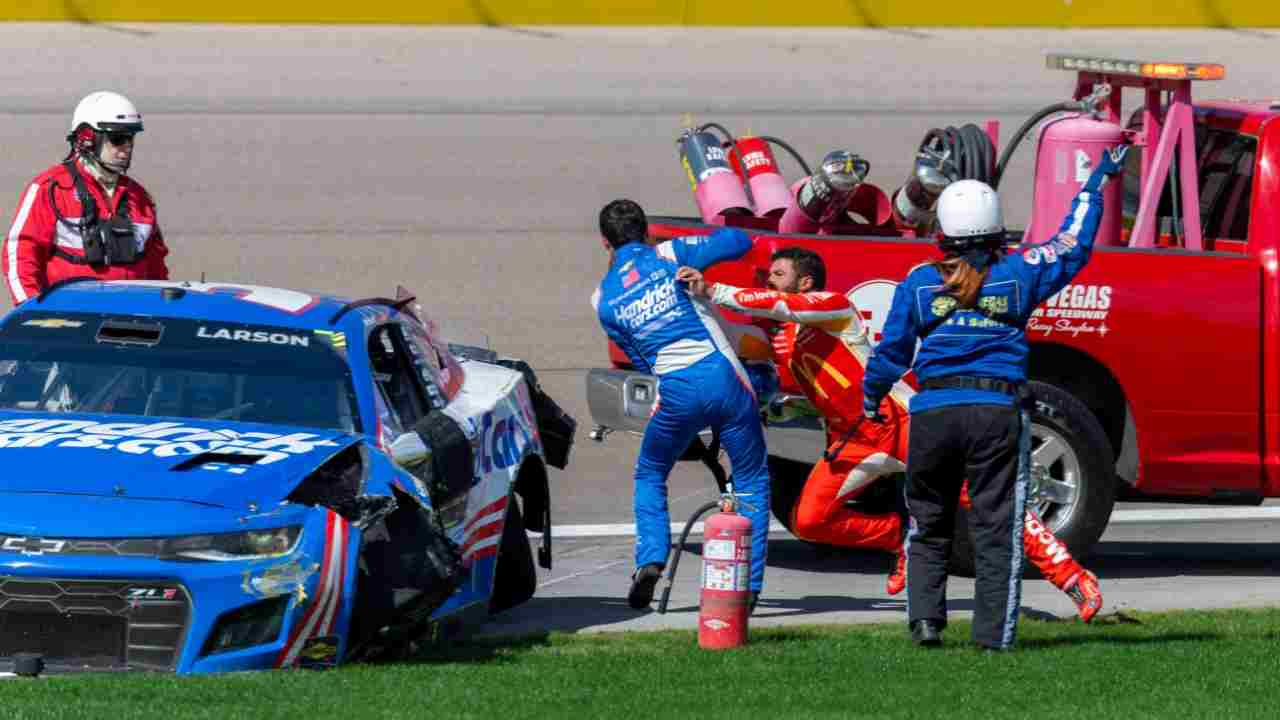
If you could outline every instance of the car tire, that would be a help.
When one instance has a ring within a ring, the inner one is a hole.
[[[1033,464],[1044,468],[1048,478],[1059,483],[1059,487],[1072,486],[1071,501],[1067,503],[1036,502],[1029,500],[1028,507],[1037,511],[1046,525],[1078,560],[1084,558],[1104,533],[1114,507],[1116,490],[1113,450],[1099,421],[1085,405],[1061,387],[1032,380],[1029,385],[1036,399],[1036,409],[1031,413]],[[974,549],[966,512],[959,509],[948,568],[952,575],[974,576]],[[1040,461],[1047,458],[1053,460],[1046,468]],[[1037,451],[1043,449],[1048,454],[1037,458]],[[1035,572],[1028,563],[1029,573]]]
[[[496,558],[494,583],[489,605],[489,613],[495,614],[519,605],[533,597],[537,586],[537,577],[532,550],[519,507],[513,495],[509,498],[502,536]]]

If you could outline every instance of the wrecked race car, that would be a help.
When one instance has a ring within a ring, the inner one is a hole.
[[[404,649],[414,638],[451,636],[533,596],[537,577],[528,530],[540,534],[539,563],[551,567],[548,469],[567,465],[575,423],[540,389],[529,365],[482,350],[447,345],[410,295],[352,301],[280,289],[203,283],[82,281],[55,285],[0,320],[0,505],[0,667],[33,660],[52,670],[148,670],[187,673],[326,666]]]

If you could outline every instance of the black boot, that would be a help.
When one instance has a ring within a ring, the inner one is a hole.
[[[663,566],[656,564],[649,564],[639,567],[633,574],[632,583],[627,598],[630,607],[639,610],[647,608],[652,602],[656,585],[661,576]]]
[[[936,647],[942,645],[942,636],[941,638],[942,627],[936,621],[930,620],[917,620],[911,624],[911,636],[912,642],[918,646],[925,647]]]

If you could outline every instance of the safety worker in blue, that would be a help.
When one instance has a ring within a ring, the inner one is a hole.
[[[675,275],[681,265],[702,270],[715,263],[740,257],[751,249],[750,237],[739,229],[720,229],[705,237],[683,237],[652,245],[648,243],[648,221],[642,208],[633,201],[622,199],[607,203],[598,216],[603,243],[610,256],[609,268],[591,300],[607,336],[628,355],[635,369],[658,376],[657,408],[647,424],[635,468],[634,507],[637,529],[634,572],[627,602],[637,610],[648,606],[667,560],[670,544],[670,521],[667,502],[667,479],[672,467],[701,429],[717,427],[731,463],[734,491],[744,496],[740,506],[752,525],[752,547],[749,585],[752,609],[763,586],[769,516],[769,479],[763,430],[750,380],[721,329],[716,313],[703,299],[693,299]]]
[[[1022,531],[1030,460],[1027,379],[1028,344],[1024,328],[1034,308],[1067,285],[1089,260],[1103,208],[1101,190],[1108,179],[1121,171],[1127,144],[1106,151],[1078,193],[1057,234],[1048,241],[1006,254],[1003,218],[997,193],[984,183],[966,179],[949,184],[936,202],[943,259],[915,267],[896,289],[881,340],[870,357],[864,377],[864,416],[875,422],[880,402],[899,378],[912,368],[922,388],[910,401],[911,418],[905,495],[911,520],[907,536],[907,611],[911,638],[917,645],[938,646],[946,623],[946,571],[961,487],[967,477],[972,504],[969,520],[974,542],[976,573],[973,641],[990,650],[1006,650],[1014,644],[1020,600],[1023,559]]]

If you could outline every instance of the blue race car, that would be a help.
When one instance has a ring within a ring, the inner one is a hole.
[[[540,564],[550,568],[550,505],[547,465],[566,465],[575,424],[541,391],[528,365],[481,350],[447,345],[411,297],[347,300],[280,289],[207,283],[80,281],[55,285],[0,320],[0,597],[0,671],[19,658],[56,670],[121,669],[193,673],[303,666],[321,667],[401,649],[424,632],[449,635],[532,597],[537,579],[527,529],[541,534]]]

